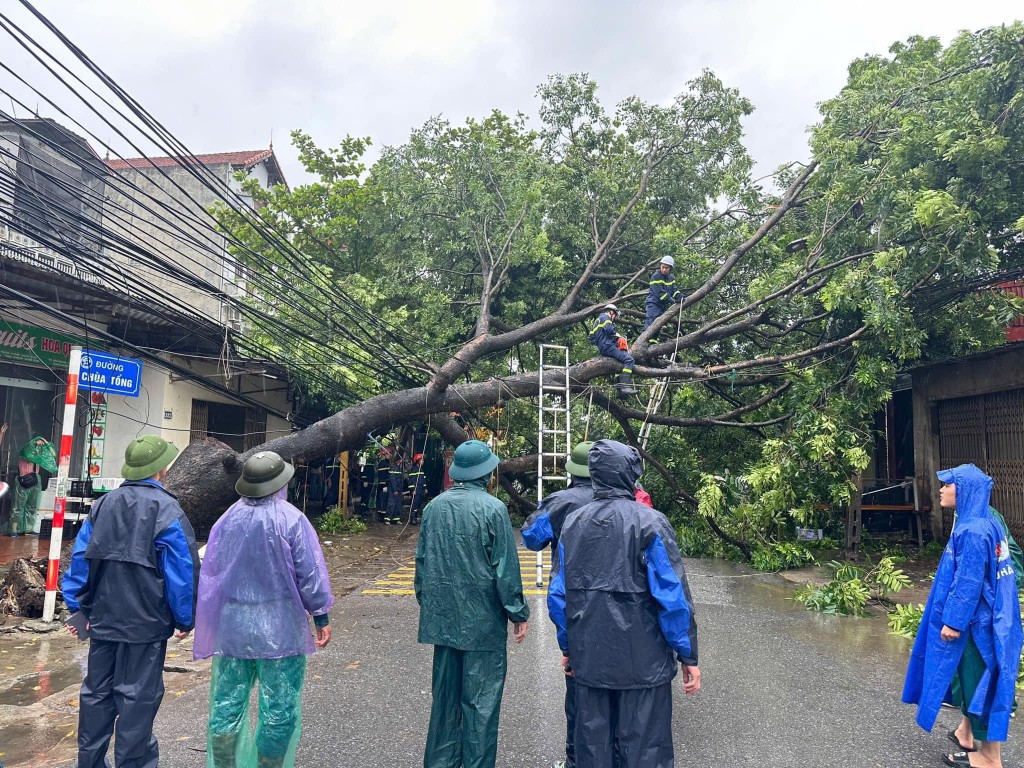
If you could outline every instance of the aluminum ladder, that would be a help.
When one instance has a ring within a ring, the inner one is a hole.
[[[658,412],[662,403],[668,388],[668,381],[665,379],[660,379],[653,387],[650,398],[647,405],[644,421],[641,426],[638,437],[638,442],[642,450],[646,450],[653,425],[649,418]]]
[[[569,356],[568,346],[539,344],[537,471],[537,502],[545,497],[545,483],[559,482],[567,486],[571,477],[565,469],[559,475],[557,468],[545,468],[545,459],[559,460],[568,455],[571,450]],[[537,553],[536,568],[536,586],[543,586],[543,551]]]

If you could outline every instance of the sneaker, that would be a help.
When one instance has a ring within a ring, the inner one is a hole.
[[[553,762],[551,768],[566,768],[567,765],[565,760],[560,760]]]
[[[385,518],[383,522],[384,522],[385,525],[391,525],[391,522],[389,518]]]

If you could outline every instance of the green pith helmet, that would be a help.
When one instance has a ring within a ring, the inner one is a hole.
[[[286,486],[294,474],[294,467],[275,452],[267,451],[261,451],[247,459],[243,465],[242,476],[236,481],[235,489],[242,496],[252,498],[261,498],[272,494]]]
[[[54,445],[44,437],[38,435],[23,445],[19,451],[19,457],[26,461],[37,465],[49,473],[57,473],[56,449]]]
[[[477,479],[489,475],[499,463],[500,459],[486,444],[478,440],[469,440],[459,445],[455,450],[449,472],[451,479],[455,481],[461,481]]]
[[[590,449],[595,443],[590,441],[588,442],[582,442],[573,447],[572,451],[566,462],[566,470],[572,475],[578,477],[590,477],[590,473],[588,465],[588,457]]]
[[[140,480],[152,477],[171,463],[178,454],[178,450],[174,445],[155,435],[146,435],[131,442],[125,450],[125,459],[121,473],[123,478],[127,480]]]

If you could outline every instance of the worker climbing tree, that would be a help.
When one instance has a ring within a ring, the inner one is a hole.
[[[617,377],[617,393],[621,398],[637,393],[632,384],[632,372],[635,365],[635,361],[628,351],[628,344],[626,338],[617,332],[615,322],[618,316],[618,308],[613,304],[608,303],[604,306],[589,334],[590,341],[595,344],[601,354],[616,360],[623,364],[622,370]]]

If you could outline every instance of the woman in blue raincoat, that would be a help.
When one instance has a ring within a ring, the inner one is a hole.
[[[316,533],[305,516],[285,500],[287,485],[295,470],[277,454],[266,450],[247,459],[235,488],[242,496],[213,526],[200,572],[194,653],[195,659],[214,657],[211,680],[207,767],[212,768],[290,768],[293,764],[301,726],[300,707],[307,655],[331,640],[328,612],[334,601],[323,555]],[[249,700],[254,684],[259,686],[258,722],[254,737],[248,729]],[[314,632],[309,628],[309,616],[313,616]]]
[[[971,463],[937,473],[941,482],[940,503],[944,508],[956,507],[957,515],[952,534],[941,559],[910,659],[903,692],[903,702],[918,705],[916,723],[930,732],[955,676],[961,688],[964,714],[970,716],[974,737],[984,742],[976,751],[947,754],[942,757],[946,765],[1002,768],[1001,742],[1006,740],[1010,716],[1013,709],[1016,680],[1022,645],[1022,631],[1015,573],[1006,531],[988,509],[993,480]],[[983,664],[970,663],[976,656]]]

